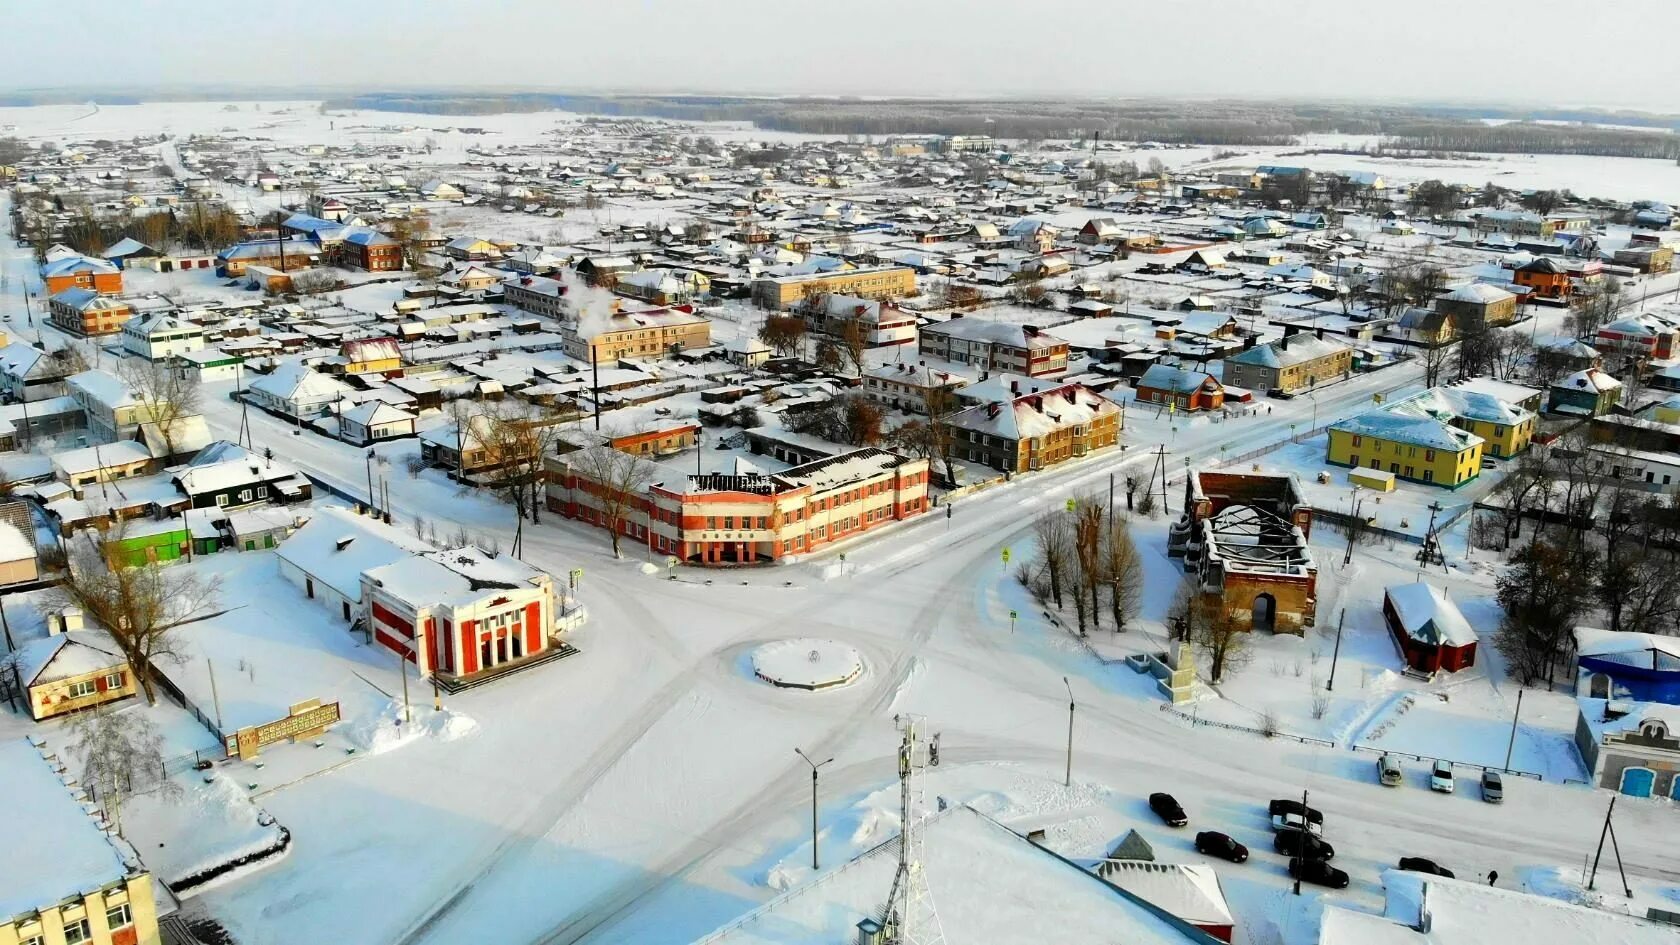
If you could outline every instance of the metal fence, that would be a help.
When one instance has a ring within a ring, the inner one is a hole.
[[[1206,719],[1186,713],[1167,704],[1160,704],[1159,709],[1195,725],[1213,727],[1256,735],[1267,738],[1283,738],[1306,744],[1332,748],[1337,747],[1334,741],[1280,731],[1268,731],[1256,728]]]
[[[1492,771],[1540,781],[1544,781],[1543,775],[1536,772],[1455,761],[1451,759],[1423,756],[1411,753],[1391,750],[1375,746],[1354,744],[1350,743],[1348,747],[1352,750],[1383,754],[1425,762],[1433,763],[1439,761],[1445,761],[1449,766],[1470,768],[1487,771]]]

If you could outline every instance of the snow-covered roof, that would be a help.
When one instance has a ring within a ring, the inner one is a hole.
[[[1122,859],[1107,859],[1098,865],[1097,873],[1110,883],[1195,926],[1232,925],[1233,918],[1213,867],[1205,864],[1169,864]]]
[[[1607,630],[1581,626],[1574,629],[1578,657],[1620,663],[1633,667],[1652,669],[1663,669],[1680,672],[1680,638],[1670,635]]]
[[[1116,404],[1080,384],[1064,384],[1039,393],[1024,394],[1002,404],[984,404],[961,411],[951,416],[949,423],[953,426],[1014,440],[1044,436],[1063,427],[1086,424],[1103,417],[1118,413],[1120,409]]]
[[[136,441],[120,441],[115,443],[103,444],[58,452],[51,457],[52,466],[65,478],[76,475],[152,461],[152,454],[144,444]]]
[[[1084,942],[1124,942],[1128,945],[1183,945],[1207,941],[1196,929],[1027,840],[967,806],[956,806],[926,819],[920,827],[926,840],[922,874],[939,907],[939,918],[947,941],[1010,945],[1039,945],[1047,941]],[[896,837],[756,909],[706,940],[713,945],[828,945],[856,941],[858,921],[879,917],[897,865],[898,841]]]
[[[416,419],[413,414],[380,400],[370,400],[346,410],[341,414],[343,418],[365,426],[393,423]]]
[[[1485,306],[1516,298],[1512,293],[1486,283],[1471,282],[1439,297],[1444,300]]]
[[[205,447],[183,468],[173,477],[181,491],[190,496],[212,494],[233,487],[255,483],[278,483],[284,480],[298,478],[297,470],[285,463],[262,457],[232,441],[220,440]]]
[[[1385,592],[1395,611],[1402,629],[1411,639],[1427,645],[1461,647],[1477,642],[1477,635],[1445,590],[1424,582],[1390,586]]]
[[[272,373],[259,376],[248,385],[250,389],[287,401],[303,403],[335,400],[348,394],[350,389],[342,383],[331,377],[316,371],[299,361],[289,361],[278,366]]]
[[[945,336],[956,339],[973,342],[985,342],[1025,349],[1045,349],[1066,345],[1064,341],[1021,324],[992,321],[979,318],[954,317],[946,321],[925,326],[920,330],[923,335]]]
[[[361,572],[387,565],[433,548],[423,540],[368,516],[360,516],[347,509],[335,507],[318,508],[314,518],[280,545],[276,552],[278,557],[331,588],[341,596],[350,600],[361,599]]]
[[[70,631],[33,639],[21,644],[17,651],[18,674],[26,686],[33,686],[121,667],[126,663],[115,642],[102,630],[87,629]]]
[[[428,552],[404,557],[388,564],[367,570],[364,575],[384,593],[418,608],[436,604],[466,606],[481,600],[498,589],[530,588],[540,585],[546,576],[544,572],[507,555],[492,555],[475,547]]]
[[[1595,367],[1576,372],[1555,383],[1554,387],[1567,389],[1590,390],[1601,393],[1620,389],[1624,385],[1618,380]]]
[[[1332,341],[1318,338],[1312,333],[1299,333],[1240,352],[1225,359],[1230,363],[1260,366],[1270,368],[1282,368],[1308,362],[1349,350],[1348,346]]]
[[[113,410],[133,406],[138,403],[129,385],[115,374],[101,370],[88,370],[70,376],[65,380],[72,393],[79,393],[88,400]]]
[[[1180,393],[1192,393],[1201,389],[1213,377],[1204,372],[1186,370],[1178,367],[1156,364],[1150,366],[1134,385],[1138,389],[1147,388],[1165,390]]]
[[[124,853],[99,827],[34,745],[22,738],[0,741],[0,770],[5,772],[7,816],[0,816],[0,850],[47,852],[51,855],[9,856],[0,861],[0,921],[31,913],[130,876]],[[125,855],[139,864],[130,850]]]
[[[1403,411],[1378,410],[1332,424],[1329,429],[1414,446],[1459,452],[1484,443],[1483,438],[1450,425],[1447,419]]]

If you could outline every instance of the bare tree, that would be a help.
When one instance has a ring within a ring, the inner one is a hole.
[[[1188,580],[1172,613],[1172,619],[1177,622],[1185,639],[1209,660],[1209,680],[1214,683],[1221,682],[1227,673],[1239,669],[1252,659],[1250,629],[1225,607],[1221,595],[1204,593],[1194,580]]]
[[[1084,635],[1086,628],[1085,614],[1089,612],[1092,626],[1100,628],[1099,611],[1099,595],[1107,579],[1103,569],[1103,506],[1099,500],[1088,496],[1075,500],[1073,529],[1075,553],[1082,599],[1089,602],[1078,607],[1080,633]]]
[[[867,347],[867,330],[860,318],[848,318],[842,323],[838,338],[843,354],[855,373],[861,376]]]
[[[70,747],[81,763],[81,781],[92,787],[110,814],[118,834],[122,834],[121,810],[123,800],[136,794],[154,791],[173,801],[184,793],[180,785],[166,778],[161,752],[163,740],[145,713],[131,710],[116,711],[106,706],[95,706],[91,711],[75,714],[69,726],[74,740]]]
[[[1039,558],[1049,578],[1051,593],[1058,609],[1062,606],[1064,580],[1068,575],[1074,554],[1072,528],[1066,515],[1059,510],[1049,510],[1036,517],[1032,526],[1039,553]]]
[[[93,530],[81,532],[67,558],[66,578],[56,591],[62,602],[76,606],[111,635],[149,704],[157,704],[152,664],[162,658],[180,661],[176,632],[183,626],[215,615],[220,589],[220,578],[203,576],[188,569],[163,567],[153,562],[129,567],[116,559],[113,546],[122,539],[125,527],[120,523],[104,536]]]
[[[1116,632],[1125,631],[1128,620],[1140,611],[1143,599],[1143,578],[1142,559],[1131,537],[1127,524],[1123,519],[1109,522],[1103,550],[1104,558],[1103,570],[1109,586],[1110,615]]]
[[[1424,373],[1423,383],[1429,388],[1440,384],[1452,359],[1452,343],[1443,342],[1426,345],[1420,349],[1419,357]]]
[[[774,350],[779,357],[789,357],[798,354],[804,346],[806,335],[806,326],[804,321],[796,316],[788,315],[770,315],[758,331],[758,338]]]
[[[607,444],[567,453],[562,461],[573,470],[579,480],[578,487],[591,497],[587,504],[597,513],[598,523],[608,530],[614,556],[621,557],[620,539],[623,527],[631,511],[647,501],[646,489],[659,475],[659,467],[639,456],[615,449]]]
[[[175,370],[169,363],[128,357],[117,363],[115,373],[125,383],[138,405],[143,422],[153,423],[171,456],[176,453],[185,419],[198,415],[201,401],[199,384],[184,371]]]

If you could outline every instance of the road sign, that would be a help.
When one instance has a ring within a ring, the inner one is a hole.
[[[1009,614],[1011,621],[1018,619],[1018,612],[1012,609]]]
[[[1006,546],[1001,549],[1001,558],[1003,563],[1005,564],[1009,563],[1011,555],[1010,549]]]
[[[570,586],[573,591],[577,590],[584,572],[582,568],[572,568],[569,573]]]
[[[667,567],[672,570],[680,564],[680,559],[673,555],[671,556],[667,556],[666,561]]]
[[[1070,497],[1065,502],[1066,511],[1070,512],[1074,512],[1076,508],[1076,500]]]

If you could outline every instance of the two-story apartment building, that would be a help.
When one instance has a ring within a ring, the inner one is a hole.
[[[505,302],[522,310],[558,320],[569,314],[564,302],[569,288],[561,280],[539,275],[523,275],[505,280],[502,284],[503,297]]]
[[[1336,465],[1385,471],[1399,478],[1456,489],[1479,477],[1485,441],[1480,436],[1454,425],[1451,416],[1434,416],[1425,409],[1413,409],[1402,402],[1401,409],[1379,410],[1332,424],[1328,429],[1327,461]]]
[[[673,556],[695,565],[771,563],[785,556],[802,554],[926,512],[929,462],[924,458],[909,458],[885,449],[867,448],[796,466],[778,473],[708,474],[687,477],[685,484],[670,486],[659,480],[632,497],[618,529],[632,540],[646,543],[653,552]],[[591,479],[589,469],[599,468],[577,452],[548,458],[547,505],[559,514],[603,527],[610,525],[602,498],[606,486]],[[648,479],[659,475],[663,468],[650,464]]]
[[[920,414],[928,414],[929,402],[945,396],[953,406],[956,402],[952,392],[968,383],[967,379],[959,375],[927,367],[924,361],[914,365],[902,363],[890,364],[865,372],[863,379],[863,392],[866,397],[889,408]]]
[[[136,395],[128,383],[115,375],[103,370],[89,370],[70,376],[66,382],[68,393],[85,413],[90,436],[96,443],[131,439],[142,423],[152,422],[158,419]]]
[[[1122,418],[1118,404],[1080,384],[1070,383],[1016,396],[1000,402],[983,403],[950,416],[955,457],[1012,473],[1040,469],[1119,444]]]
[[[129,304],[120,299],[101,294],[95,290],[77,287],[66,289],[49,297],[48,302],[49,318],[55,326],[68,333],[82,336],[93,337],[113,334],[121,330],[134,312]]]
[[[752,295],[755,303],[762,307],[777,310],[786,310],[811,297],[824,294],[853,296],[867,300],[895,299],[914,295],[916,291],[915,271],[907,267],[866,267],[846,270],[762,278],[752,284]]]
[[[79,797],[80,789],[68,786],[58,772],[58,764],[25,738],[0,740],[0,770],[5,772],[6,817],[0,817],[0,846],[18,853],[0,864],[0,942],[39,945],[71,943],[82,945],[160,945],[153,879],[133,850],[100,826]]]
[[[122,343],[124,350],[151,361],[169,360],[184,354],[203,350],[205,346],[205,331],[202,326],[185,320],[169,312],[159,312],[129,319],[122,327]]]
[[[915,343],[917,339],[917,320],[915,316],[890,303],[846,295],[823,295],[807,300],[797,308],[810,331],[837,337],[843,335],[848,325],[857,324],[865,345],[871,348]]]
[[[1352,348],[1305,332],[1299,332],[1265,344],[1256,345],[1224,359],[1222,381],[1228,387],[1239,387],[1257,391],[1281,390],[1291,392],[1347,376],[1352,370]]]
[[[72,288],[81,288],[107,295],[117,295],[123,291],[123,276],[120,267],[105,260],[77,255],[73,255],[46,262],[40,269],[45,293],[50,296]]]
[[[563,350],[569,356],[590,363],[610,363],[623,359],[655,359],[680,351],[702,349],[710,346],[710,320],[685,306],[634,311],[618,311],[606,316],[584,318],[579,322],[564,324],[561,333]]]
[[[1062,373],[1066,370],[1069,350],[1067,343],[1032,326],[998,322],[954,316],[945,322],[924,326],[919,334],[918,350],[921,355],[974,366],[989,371],[1019,374],[1030,377],[1040,377]]]

